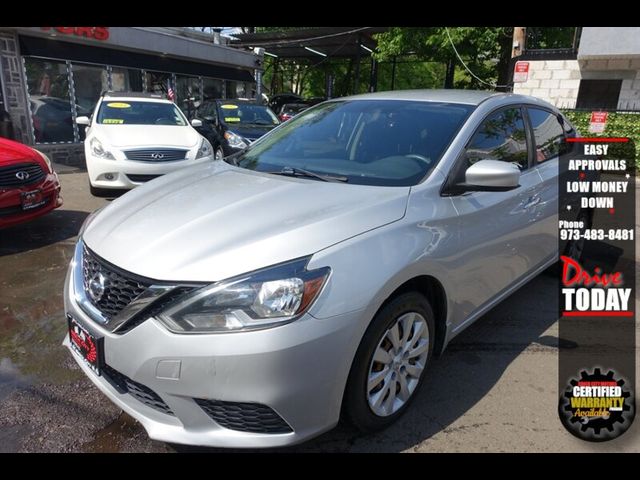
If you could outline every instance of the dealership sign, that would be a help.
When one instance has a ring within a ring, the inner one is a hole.
[[[84,37],[95,40],[104,41],[109,38],[109,31],[108,27],[39,27],[45,31],[49,31],[53,30],[56,33],[67,35],[72,35],[78,37]]]
[[[528,80],[529,66],[529,62],[519,61],[515,65],[513,79],[513,83],[523,83]]]
[[[592,112],[590,121],[589,130],[590,133],[600,133],[604,132],[606,125],[608,113],[606,112]]]

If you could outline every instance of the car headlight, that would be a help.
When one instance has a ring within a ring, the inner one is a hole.
[[[51,161],[50,160],[48,156],[42,152],[36,149],[32,149],[37,152],[45,162],[48,168],[49,172],[50,173],[54,173],[54,172]]]
[[[111,152],[105,149],[100,141],[96,138],[92,138],[90,141],[90,148],[92,152],[96,157],[104,159],[115,160],[115,159]]]
[[[228,143],[230,147],[235,148],[245,148],[247,145],[243,138],[236,134],[232,132],[226,132],[225,131],[224,136]]]
[[[327,267],[309,271],[305,269],[309,258],[304,258],[210,285],[197,290],[164,311],[157,317],[171,330],[178,333],[233,332],[269,328],[291,322],[304,313],[318,296],[331,270]]]
[[[202,140],[201,144],[196,155],[196,159],[202,158],[207,156],[211,156],[213,151],[212,147],[209,141],[203,137]]]

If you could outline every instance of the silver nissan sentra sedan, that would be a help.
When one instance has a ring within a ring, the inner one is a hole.
[[[573,128],[553,106],[532,97],[487,92],[430,90],[376,93],[332,100],[311,108],[231,157],[166,175],[128,193],[89,217],[83,226],[65,284],[65,305],[69,330],[64,342],[82,369],[109,399],[142,423],[151,438],[175,443],[230,447],[272,447],[298,443],[333,428],[342,414],[364,432],[380,429],[395,421],[409,406],[421,384],[432,355],[441,353],[451,339],[485,312],[557,260],[558,153],[565,137],[574,135]]]

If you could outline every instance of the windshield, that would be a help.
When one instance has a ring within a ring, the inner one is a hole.
[[[107,125],[160,125],[183,126],[187,125],[186,120],[179,110],[174,104],[168,103],[137,101],[105,101],[101,104],[97,119],[97,123]]]
[[[274,126],[280,123],[277,117],[267,106],[243,103],[234,103],[231,101],[229,102],[220,104],[220,115],[224,123],[231,126],[236,125],[263,125]]]
[[[280,172],[286,167],[302,169],[326,175],[346,177],[349,183],[372,185],[405,186],[417,184],[437,163],[445,150],[474,107],[465,105],[429,102],[390,100],[356,100],[352,101],[337,101],[319,105],[301,113],[255,143],[248,149],[230,160],[238,166],[253,170],[269,172]]]

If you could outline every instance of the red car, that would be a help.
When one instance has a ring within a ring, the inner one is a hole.
[[[60,195],[60,183],[57,175],[53,170],[50,160],[44,154],[23,144],[0,137],[0,228],[12,226],[32,219],[45,214],[62,205],[62,199]]]

